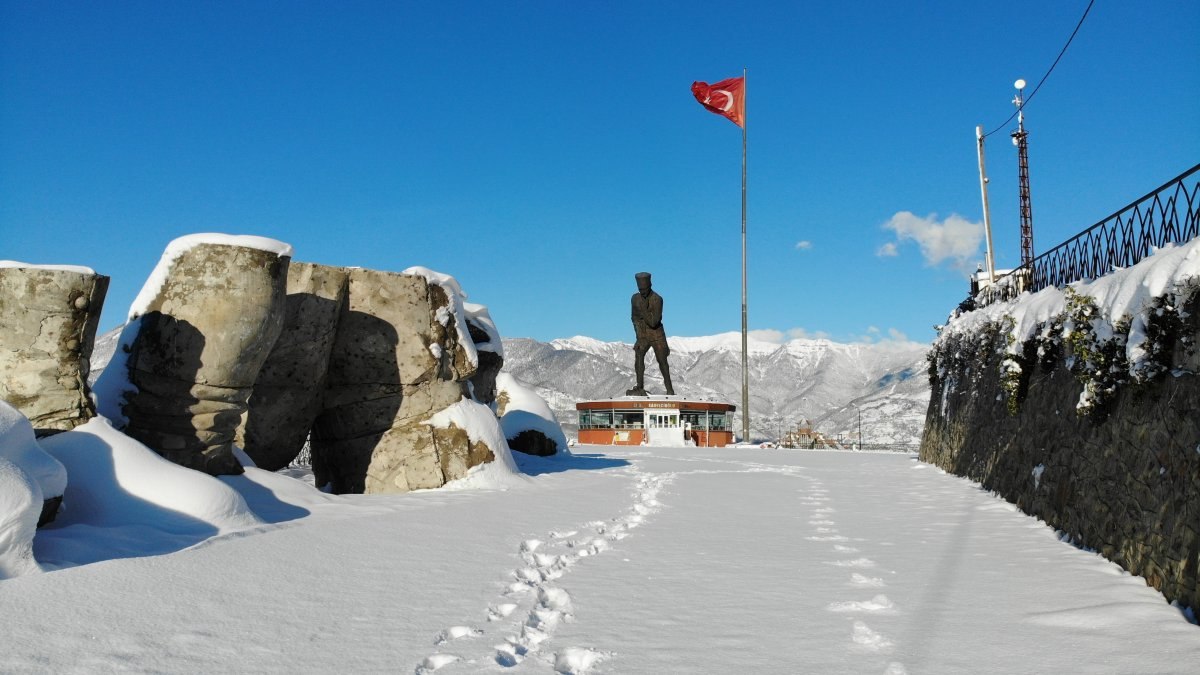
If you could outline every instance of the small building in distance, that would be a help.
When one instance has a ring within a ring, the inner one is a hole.
[[[723,447],[733,443],[732,414],[736,409],[735,405],[719,402],[690,400],[677,396],[664,395],[660,396],[625,396],[605,400],[585,401],[575,404],[579,417],[579,443],[599,445],[647,445],[663,447]]]

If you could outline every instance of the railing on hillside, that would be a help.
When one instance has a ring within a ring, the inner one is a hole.
[[[1170,244],[1180,244],[1200,235],[1200,163],[1184,173],[1054,248],[1038,256],[1028,265],[1017,268],[982,290],[973,299],[974,305],[979,307],[1013,299],[1023,291],[1035,292],[1050,286],[1063,286],[1077,281],[1098,278],[1119,268],[1132,266],[1152,253],[1154,248]]]

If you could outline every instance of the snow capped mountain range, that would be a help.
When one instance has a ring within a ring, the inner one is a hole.
[[[821,339],[796,339],[781,344],[750,338],[747,349],[750,385],[751,435],[753,439],[774,439],[809,418],[817,431],[829,436],[857,437],[861,410],[862,435],[866,443],[907,444],[919,443],[930,393],[925,356],[929,345],[903,341],[843,344]],[[632,345],[580,336],[545,343],[523,338],[504,339],[505,371],[534,388],[550,405],[569,436],[577,433],[575,402],[623,395],[634,383]],[[741,333],[726,333],[707,337],[671,337],[669,359],[675,392],[688,398],[720,400],[741,406]],[[646,385],[651,393],[662,393],[663,385],[652,353],[647,356]],[[740,417],[733,428],[741,430]]]

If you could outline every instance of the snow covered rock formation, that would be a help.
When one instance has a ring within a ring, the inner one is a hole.
[[[95,410],[86,390],[91,350],[109,279],[85,267],[43,266],[0,260],[0,312],[5,326],[0,332],[0,399],[18,407],[40,433],[69,430],[94,417]]]
[[[88,395],[89,367],[96,323],[108,279],[84,268],[48,268],[0,262],[0,310],[20,320],[0,331],[0,397],[49,430],[63,431],[82,426],[97,412],[117,430],[174,463],[216,476],[244,473],[235,447],[242,446],[252,460],[273,471],[289,464],[309,442],[316,480],[336,492],[397,492],[438,487],[467,476],[474,467],[499,460],[497,471],[515,471],[494,407],[503,354],[501,338],[485,306],[469,303],[455,278],[419,266],[395,272],[291,262],[291,245],[262,237],[196,233],[171,242],[130,310],[127,324],[99,360],[107,365],[94,384],[94,399]]]
[[[504,449],[492,447],[484,437],[473,438],[463,424],[431,424],[432,417],[466,400],[486,405],[494,398],[495,378],[503,362],[499,337],[485,307],[464,302],[466,296],[453,278],[424,268],[412,268],[402,273],[295,263],[289,273],[283,331],[258,375],[241,436],[246,451],[260,467],[272,470],[288,465],[310,438],[312,463],[317,483],[339,493],[386,493],[438,487],[464,476],[472,467],[491,461]]]
[[[177,464],[215,475],[240,475],[244,469],[233,453],[234,437],[244,415],[253,384],[282,327],[287,271],[292,251],[289,245],[271,239],[202,234],[173,240],[135,302],[115,356],[95,385],[102,413],[126,434],[144,443]]]

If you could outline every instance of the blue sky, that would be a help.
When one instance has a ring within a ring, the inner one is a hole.
[[[740,330],[740,130],[694,102],[689,85],[738,75],[748,67],[750,328],[769,336],[826,336],[843,341],[904,336],[925,342],[967,291],[964,272],[984,256],[969,246],[982,217],[973,129],[995,129],[1011,114],[1014,79],[1040,80],[1075,26],[1087,0],[895,3],[563,2],[0,2],[0,258],[34,263],[87,265],[113,278],[101,329],[117,326],[170,239],[197,231],[263,235],[292,243],[298,260],[398,271],[417,264],[456,276],[472,300],[487,305],[505,337],[633,339],[627,311],[635,271],[650,270],[664,299],[668,335],[698,336]],[[1041,252],[1200,162],[1200,3],[1097,1],[1070,49],[1027,109],[1035,246]],[[1019,261],[1016,155],[1006,129],[990,137],[987,150],[998,267]]]

